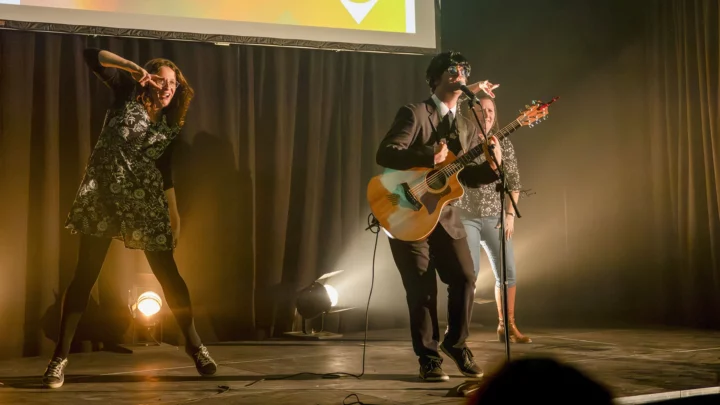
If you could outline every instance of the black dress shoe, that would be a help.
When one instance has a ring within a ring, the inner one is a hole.
[[[483,370],[475,363],[473,355],[469,348],[465,347],[461,348],[448,347],[444,344],[440,344],[440,349],[455,362],[460,372],[467,377],[478,378],[483,377]]]
[[[425,381],[432,382],[446,381],[449,380],[449,376],[445,373],[443,371],[441,367],[442,359],[438,357],[425,357],[419,359],[420,365],[420,378]]]

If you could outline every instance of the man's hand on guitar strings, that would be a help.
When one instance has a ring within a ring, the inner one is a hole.
[[[448,153],[448,149],[446,143],[442,140],[441,143],[434,146],[434,162],[435,164],[439,164],[443,162],[447,157]]]

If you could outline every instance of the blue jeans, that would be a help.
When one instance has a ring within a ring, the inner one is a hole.
[[[467,240],[470,249],[476,280],[479,273],[480,259],[480,246],[484,248],[492,267],[496,282],[496,287],[501,287],[500,279],[501,245],[501,229],[497,228],[500,223],[500,216],[473,218],[463,216],[462,222],[467,234]],[[507,279],[508,287],[513,287],[516,283],[516,274],[512,238],[506,242],[506,257]]]

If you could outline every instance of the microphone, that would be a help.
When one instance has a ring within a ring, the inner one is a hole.
[[[459,88],[472,102],[477,104],[481,104],[479,100],[476,96],[466,85],[462,84],[460,84]]]

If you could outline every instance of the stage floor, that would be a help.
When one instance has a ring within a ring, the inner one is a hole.
[[[29,358],[0,362],[0,403],[25,404],[47,403],[60,404],[106,403],[113,404],[183,403],[194,402],[213,404],[341,404],[346,396],[355,393],[363,403],[378,404],[461,404],[465,399],[449,396],[452,388],[468,380],[461,376],[451,361],[446,360],[444,369],[452,378],[445,383],[424,383],[417,378],[418,368],[406,330],[370,331],[366,357],[366,374],[361,378],[324,379],[318,376],[305,375],[279,380],[266,379],[305,372],[322,373],[342,372],[360,374],[362,364],[362,334],[346,335],[347,340],[311,342],[302,341],[240,342],[207,346],[220,365],[217,375],[211,378],[200,378],[184,352],[172,346],[143,348],[132,354],[97,352],[71,355],[64,387],[55,390],[41,389],[38,382],[47,362],[47,358]],[[709,388],[704,392],[717,392],[720,363],[720,332],[688,330],[615,329],[611,330],[525,329],[524,333],[533,337],[532,345],[511,345],[513,357],[548,354],[578,367],[611,388],[619,403],[643,403],[664,393],[671,397],[702,388]],[[504,357],[504,345],[494,340],[495,336],[488,328],[474,330],[470,346],[475,356],[484,367]]]

